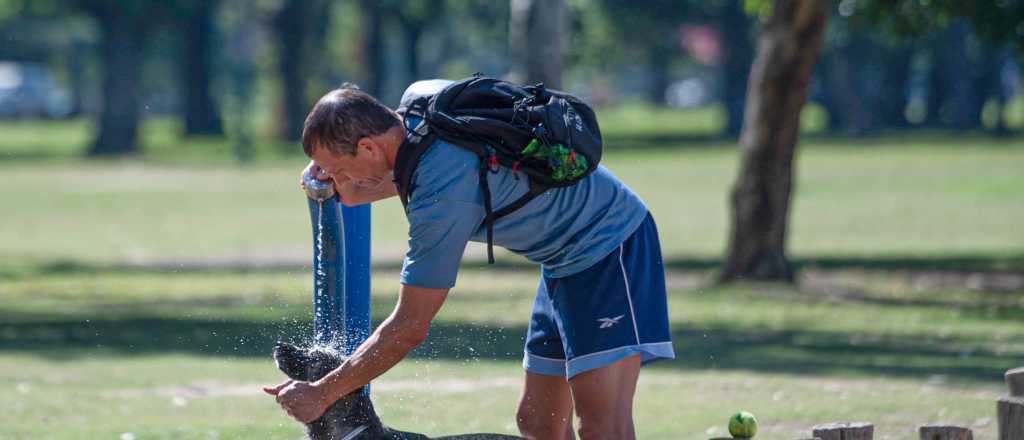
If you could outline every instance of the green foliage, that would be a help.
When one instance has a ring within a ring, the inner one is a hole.
[[[686,18],[694,16],[695,8],[688,3],[677,0],[653,0],[644,2],[643,7],[639,7],[635,1],[625,0],[593,0],[609,24],[609,28],[618,34],[620,44],[635,46],[657,46],[674,45],[677,39],[676,31]]]
[[[961,19],[967,20],[979,36],[996,45],[1011,44],[1024,54],[1024,2],[1016,0],[844,0],[839,5],[839,13],[846,16],[862,15],[873,21],[902,34],[919,35],[936,29],[945,27]]]
[[[748,14],[764,19],[769,16],[773,8],[773,0],[743,0],[744,9]]]
[[[1,23],[16,16],[21,13],[22,7],[22,2],[17,0],[0,0],[0,23]]]

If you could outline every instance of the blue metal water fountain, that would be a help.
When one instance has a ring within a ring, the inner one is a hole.
[[[326,182],[315,180],[307,172],[303,177],[311,218],[314,244],[313,261],[313,280],[314,284],[313,315],[315,338],[318,343],[332,345],[349,355],[370,335],[370,204],[353,207],[342,206],[330,180]]]

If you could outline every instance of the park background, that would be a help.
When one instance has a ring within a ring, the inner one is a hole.
[[[878,438],[911,439],[920,423],[949,422],[973,428],[978,439],[996,438],[995,401],[1004,391],[1002,373],[1024,364],[1024,63],[1024,6],[1019,1],[819,0],[512,0],[307,0],[0,0],[0,400],[0,439],[153,439],[298,438],[302,429],[258,388],[281,380],[269,357],[274,341],[311,335],[310,220],[297,175],[306,162],[298,143],[302,120],[316,98],[343,82],[354,82],[394,106],[407,83],[428,77],[461,78],[477,72],[556,86],[595,104],[607,147],[603,163],[647,201],[660,226],[677,360],[653,365],[641,375],[635,411],[639,439],[698,439],[724,435],[728,416],[740,409],[758,414],[764,439],[809,438],[810,426],[831,421],[872,421]],[[522,342],[537,276],[537,267],[505,252],[488,267],[481,246],[470,245],[456,286],[423,347],[373,384],[374,401],[385,424],[434,435],[481,431],[515,433],[514,410],[520,387]],[[373,206],[373,317],[381,320],[394,305],[407,225],[397,200]]]

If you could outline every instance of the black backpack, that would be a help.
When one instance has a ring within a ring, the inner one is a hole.
[[[407,134],[396,156],[395,183],[402,202],[406,207],[413,191],[412,178],[423,153],[439,138],[475,153],[480,159],[480,183],[483,194],[487,232],[488,262],[493,264],[493,222],[520,208],[548,189],[573,185],[595,170],[602,155],[601,137],[596,117],[592,109],[580,99],[563,92],[546,89],[543,84],[524,86],[485,76],[477,75],[451,84],[436,94],[417,97],[399,108]],[[529,191],[517,200],[495,211],[492,207],[486,172],[497,172],[499,166],[509,167],[517,178],[521,174],[529,178]],[[407,124],[409,117],[421,118],[414,128]]]

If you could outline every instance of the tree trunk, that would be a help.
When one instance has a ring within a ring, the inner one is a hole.
[[[304,25],[306,6],[304,0],[286,0],[283,7],[275,16],[273,22],[276,37],[278,41],[277,65],[281,89],[281,102],[284,118],[278,134],[281,139],[294,141],[300,139],[307,108],[305,93],[306,75],[304,75],[304,35],[307,31]]]
[[[406,53],[406,65],[405,67],[407,79],[410,84],[420,79],[420,73],[419,69],[420,63],[420,55],[418,50],[419,42],[423,32],[424,24],[421,22],[406,22],[403,30]]]
[[[568,25],[568,14],[566,0],[511,0],[509,41],[513,68],[509,75],[510,81],[518,83],[532,83],[543,82],[548,88],[557,89],[562,88],[562,77],[565,66],[565,58],[568,34],[566,30]]]
[[[999,61],[993,78],[993,84],[997,109],[996,123],[993,129],[994,134],[1001,136],[1009,135],[1010,131],[1006,124],[1006,112],[1008,101],[1011,96],[1012,91],[1005,83],[1003,79],[1004,71],[1010,60],[1009,52],[1005,48],[997,53]]]
[[[965,22],[958,22],[939,32],[930,49],[931,55],[929,87],[925,125],[929,127],[953,128],[960,130],[978,128],[980,124],[980,115],[974,114],[974,102],[976,94],[973,80],[972,63],[968,48],[969,28]]]
[[[216,1],[203,1],[196,4],[196,9],[187,20],[183,33],[183,41],[184,59],[182,77],[185,82],[183,89],[185,93],[184,105],[185,134],[190,135],[223,135],[223,128],[219,110],[211,94],[210,83],[213,75],[211,61],[211,53],[213,34],[213,13],[216,8]]]
[[[656,45],[648,48],[649,58],[648,68],[650,73],[650,81],[647,92],[649,102],[655,105],[662,106],[666,104],[667,100],[667,91],[670,84],[670,60],[672,51],[660,46]]]
[[[852,31],[847,41],[822,57],[820,76],[824,87],[823,102],[828,114],[828,130],[833,133],[855,136],[862,136],[876,129],[874,112],[878,111],[880,79],[870,77],[875,70],[881,70],[881,66],[876,66],[873,61],[883,50],[862,33]]]
[[[885,62],[881,65],[883,78],[882,82],[879,86],[881,90],[877,120],[880,128],[909,128],[910,124],[906,117],[906,111],[908,100],[908,93],[911,74],[914,49],[905,43],[896,43],[900,46],[885,49]]]
[[[744,11],[740,0],[729,0],[723,12],[719,32],[724,41],[724,58],[722,66],[722,97],[727,115],[727,122],[724,134],[728,137],[737,137],[741,132],[744,115],[744,109],[751,64],[754,57],[754,51],[750,36],[751,19]]]
[[[282,105],[285,117],[279,134],[282,139],[296,140],[300,138],[305,118],[311,106],[306,94],[307,86],[318,72],[319,59],[323,56],[322,43],[325,33],[328,3],[321,0],[287,0],[282,8],[274,17],[273,24],[278,43],[277,65],[281,83]]]
[[[103,100],[100,115],[98,136],[88,152],[90,156],[126,155],[138,153],[138,132],[140,97],[141,52],[144,38],[143,33],[146,27],[114,8],[97,16],[101,24],[101,48],[104,67],[103,92]]]
[[[944,66],[949,74],[950,93],[947,100],[943,106],[943,110],[949,117],[949,122],[952,127],[959,130],[975,129],[981,127],[981,106],[976,104],[980,90],[976,90],[974,78],[976,74],[974,70],[979,67],[978,61],[972,57],[968,47],[970,35],[969,26],[964,20],[951,26],[948,30],[950,34],[950,39],[946,45],[950,62]]]
[[[851,54],[844,48],[837,48],[831,53],[822,57],[820,76],[824,87],[822,102],[827,113],[827,130],[833,134],[854,134],[853,125],[859,111],[860,97],[854,87],[856,74],[853,70],[857,60],[850,60]]]
[[[85,99],[87,83],[86,80],[86,60],[92,53],[92,47],[84,41],[76,39],[72,42],[70,53],[67,54],[68,58],[68,69],[70,96],[71,102],[69,116],[80,116],[85,110]]]
[[[757,56],[752,67],[748,90],[745,120],[740,140],[742,155],[739,175],[732,191],[732,224],[727,254],[720,276],[721,282],[746,278],[792,280],[793,273],[785,254],[785,241],[792,181],[792,168],[799,127],[799,116],[806,99],[808,88],[818,56],[827,19],[829,2],[822,0],[775,0],[772,14],[764,25],[759,36]]]
[[[365,68],[364,73],[365,77],[363,88],[366,92],[374,96],[380,96],[387,73],[387,68],[385,64],[382,29],[382,11],[376,0],[361,0],[360,5],[363,16],[362,49],[363,64]]]

